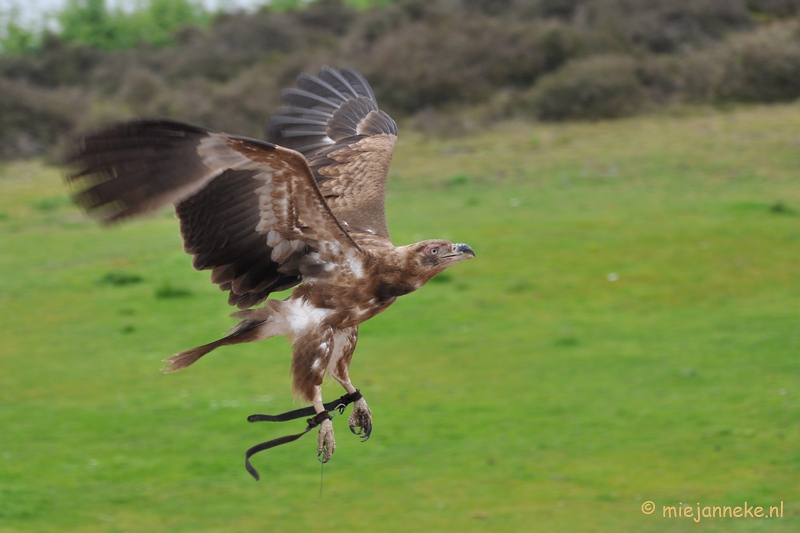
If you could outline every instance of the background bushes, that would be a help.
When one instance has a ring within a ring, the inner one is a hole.
[[[776,102],[792,100],[800,96],[800,43],[796,24],[780,24],[764,28],[752,34],[734,37],[725,53],[726,63],[725,77],[721,80],[719,91],[732,100],[738,100],[760,102]]]
[[[796,21],[784,21],[757,28],[752,32],[733,34],[726,39],[711,46],[684,54],[644,58],[640,63],[639,77],[650,90],[651,96],[658,101],[672,101],[679,100],[698,103],[751,102],[772,102],[789,101],[800,97],[800,34]]]
[[[557,72],[542,78],[534,88],[531,97],[533,109],[538,117],[545,120],[559,120],[579,118],[597,119],[622,117],[637,112],[641,107],[645,97],[643,88],[636,74],[637,66],[633,57],[621,55],[599,55],[570,62]]]
[[[80,124],[80,114],[86,111],[86,98],[77,91],[61,89],[49,89],[33,86],[24,81],[13,81],[0,78],[0,158],[20,158],[44,155],[56,148],[62,140]]]
[[[65,22],[61,34],[28,35],[11,21],[0,35],[0,77],[4,114],[0,121],[0,154],[7,158],[54,152],[67,134],[104,122],[136,116],[165,116],[248,135],[259,135],[264,122],[279,102],[279,89],[292,85],[298,72],[317,70],[323,63],[358,68],[369,78],[383,107],[397,117],[416,116],[411,123],[436,131],[435,122],[447,123],[446,131],[459,131],[458,116],[467,113],[479,123],[516,116],[553,120],[610,118],[627,115],[652,106],[675,103],[774,102],[800,97],[800,44],[796,19],[800,0],[399,0],[360,10],[339,0],[320,0],[292,10],[293,1],[278,3],[287,9],[264,9],[255,13],[204,13],[190,0],[152,0],[132,15],[109,11],[101,0],[72,1],[60,18]]]
[[[359,64],[388,108],[410,114],[427,107],[440,107],[455,103],[473,103],[487,100],[492,93],[503,87],[529,87],[540,75],[554,70],[582,49],[581,38],[565,24],[557,21],[529,21],[505,20],[480,14],[457,13],[444,17],[413,21],[368,43],[363,40],[355,46],[351,54],[354,63]]]

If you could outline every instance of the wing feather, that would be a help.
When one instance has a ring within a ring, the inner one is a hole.
[[[257,304],[274,291],[291,287],[301,281],[304,261],[324,261],[348,268],[343,254],[361,253],[359,248],[342,227],[323,198],[305,158],[299,153],[264,142],[220,133],[172,121],[137,121],[113,126],[83,138],[67,160],[76,171],[66,178],[75,187],[75,200],[91,214],[108,223],[159,209],[170,203],[174,204],[180,222],[185,251],[193,256],[194,268],[211,270],[211,280],[229,293],[229,303],[244,308]]]
[[[385,113],[379,109],[370,86],[360,74],[347,68],[337,71],[327,66],[322,68],[318,78],[304,74],[298,77],[297,88],[284,91],[282,100],[289,106],[279,110],[270,120],[266,134],[270,141],[303,153],[308,159],[318,185],[332,211],[348,232],[362,232],[390,239],[385,217],[385,186],[397,133],[396,123]]]
[[[360,231],[390,239],[385,217],[385,182],[391,160],[392,151],[396,137],[386,134],[361,137],[352,137],[346,142],[338,143],[320,153],[310,161],[311,168],[314,170],[319,188],[333,211],[347,230],[351,232]]]

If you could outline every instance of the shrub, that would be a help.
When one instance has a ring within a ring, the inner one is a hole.
[[[160,77],[151,71],[140,67],[132,67],[126,71],[122,77],[122,82],[118,93],[121,98],[130,109],[134,115],[145,116],[154,116],[160,113],[154,109],[152,104],[158,99],[159,94],[164,92],[164,85]]]
[[[179,48],[166,48],[155,51],[144,48],[136,51],[140,61],[170,81],[199,77],[219,82],[226,82],[232,79],[241,71],[263,60],[271,54],[285,54],[305,45],[304,33],[295,23],[292,15],[280,13],[263,12],[251,15],[241,13],[219,16],[208,32],[200,34],[186,34],[187,42]]]
[[[0,55],[0,76],[17,80],[25,80],[36,85],[52,88],[65,85],[85,84],[93,69],[97,67],[103,60],[102,53],[87,46],[71,45],[65,43],[55,36],[48,34],[43,39],[41,47],[32,53],[21,55]]]
[[[303,27],[307,28],[325,33],[332,33],[336,35],[344,35],[349,29],[356,17],[356,13],[352,8],[345,6],[341,0],[318,0],[304,9],[299,10],[295,15],[299,24]]]
[[[54,155],[51,151],[63,137],[75,130],[86,107],[83,97],[67,89],[51,90],[34,87],[24,82],[15,82],[0,78],[0,157],[7,158],[29,157],[46,154]]]
[[[800,0],[748,0],[747,4],[750,10],[754,12],[782,17],[795,16],[800,10]]]
[[[686,55],[682,63],[682,80],[683,92],[687,100],[706,102],[737,101],[771,102],[786,101],[800,97],[800,43],[797,26],[793,23],[776,23],[749,34],[738,35],[711,48]]]
[[[637,75],[647,95],[648,99],[661,104],[671,103],[677,100],[684,89],[684,81],[682,77],[686,69],[686,59],[678,55],[666,54],[650,54],[641,59],[637,67]]]
[[[710,103],[723,99],[728,90],[723,81],[726,76],[726,70],[731,60],[728,48],[720,46],[684,55],[680,60],[679,73],[672,72],[673,80],[679,87],[681,98],[686,101],[696,103]]]
[[[528,86],[541,75],[553,70],[578,53],[582,45],[577,35],[564,23],[555,21],[522,22],[499,19],[476,12],[470,15],[452,14],[442,20],[431,18],[406,24],[400,28],[386,33],[370,46],[352,55],[372,83],[382,105],[407,113],[455,102],[470,103],[485,101],[495,89],[507,86]]]
[[[766,102],[788,101],[800,97],[800,42],[797,35],[797,26],[793,24],[776,24],[749,35],[739,36],[731,40],[731,56],[723,83],[727,84],[730,88],[728,96],[737,100]]]
[[[544,120],[615,118],[632,114],[639,110],[645,99],[643,89],[636,75],[636,63],[631,57],[616,55],[604,55],[571,61],[556,73],[543,77],[535,86],[530,96],[530,100],[538,117]]]
[[[514,0],[462,0],[462,4],[470,11],[475,10],[491,15],[497,15],[508,11],[510,7],[514,4]]]
[[[690,46],[698,46],[720,38],[728,32],[750,26],[752,22],[744,0],[596,0],[582,3],[576,14],[576,23],[592,33],[597,44],[603,50],[621,52],[632,52],[637,49],[660,53],[672,53]]]
[[[582,0],[537,0],[539,1],[534,3],[537,15],[545,17],[556,17],[567,18],[571,17],[582,2]],[[523,6],[528,3],[524,0],[519,0],[518,3]]]

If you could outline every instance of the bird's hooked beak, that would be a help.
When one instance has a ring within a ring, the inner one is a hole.
[[[475,257],[475,253],[472,248],[468,245],[463,243],[458,243],[454,245],[454,255],[460,256],[459,259],[471,259]]]

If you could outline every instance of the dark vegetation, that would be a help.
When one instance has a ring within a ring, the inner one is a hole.
[[[318,0],[298,9],[299,2],[281,1],[256,13],[204,13],[188,0],[153,0],[139,11],[125,15],[108,11],[101,0],[73,1],[59,17],[61,32],[35,35],[8,22],[1,41],[4,51],[0,56],[0,158],[55,155],[69,134],[106,122],[137,116],[166,116],[257,137],[265,120],[279,103],[279,89],[293,84],[296,74],[328,64],[358,68],[369,78],[383,107],[398,118],[411,117],[419,129],[453,132],[517,115],[547,120],[611,118],[633,114],[659,105],[678,103],[780,102],[800,97],[800,33],[796,19],[800,0],[404,0],[374,3],[362,10],[340,0]]]

